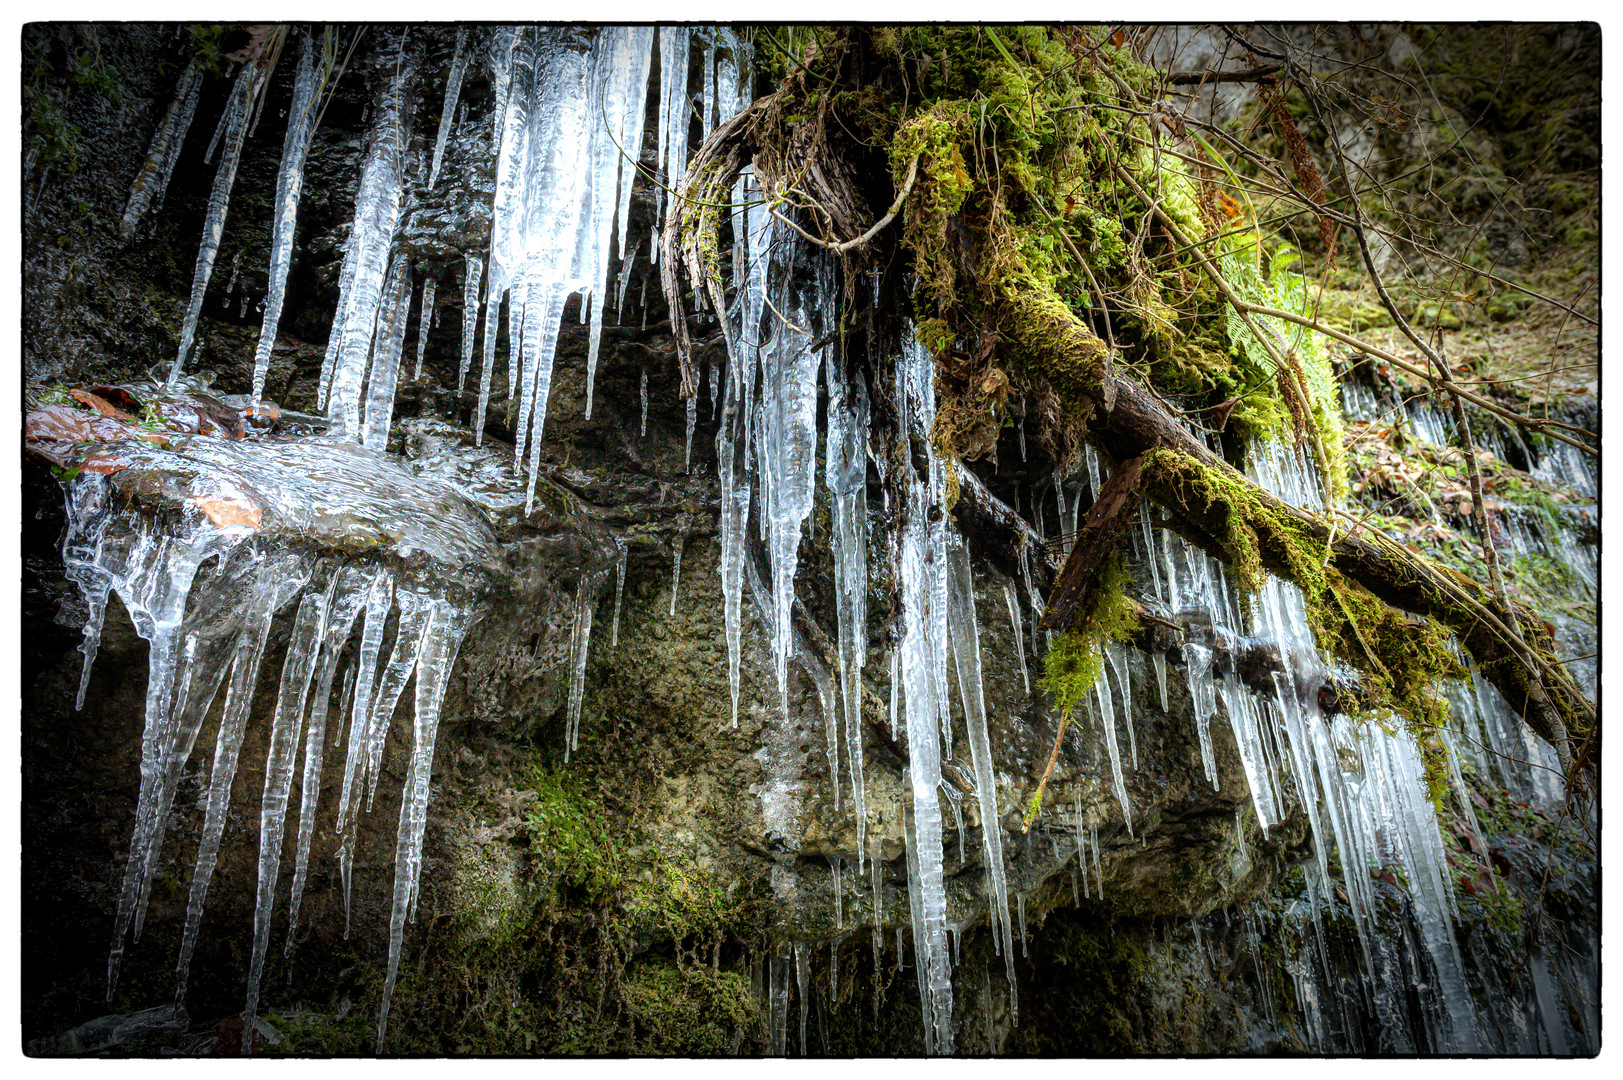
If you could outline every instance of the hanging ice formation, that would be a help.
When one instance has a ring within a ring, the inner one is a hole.
[[[1273,643],[1284,669],[1273,673],[1274,693],[1256,696],[1230,673],[1217,676],[1212,648],[1192,641],[1182,647],[1206,776],[1216,787],[1218,779],[1209,726],[1221,701],[1233,733],[1259,825],[1265,831],[1282,820],[1288,799],[1306,812],[1315,855],[1305,866],[1312,917],[1321,918],[1339,882],[1347,899],[1364,956],[1364,975],[1378,998],[1400,1001],[1405,993],[1392,967],[1377,958],[1386,946],[1377,925],[1373,875],[1386,865],[1400,868],[1407,883],[1418,937],[1432,971],[1425,993],[1440,1051],[1466,1054],[1480,1048],[1472,1004],[1452,926],[1454,905],[1445,850],[1428,794],[1416,737],[1401,725],[1359,724],[1345,716],[1324,716],[1317,695],[1329,674],[1308,624],[1304,599],[1296,585],[1270,577],[1243,622],[1222,568],[1197,549],[1163,531],[1160,552],[1150,543],[1149,556],[1163,560],[1151,580],[1173,614],[1211,627],[1212,641],[1230,652],[1247,637]],[[1305,509],[1323,505],[1318,477],[1288,448],[1279,444],[1254,444],[1248,453],[1250,475],[1260,486]],[[1340,877],[1331,880],[1331,844],[1339,854]]]
[[[385,364],[372,363],[375,332],[379,326],[391,246],[401,211],[403,128],[409,121],[409,98],[404,87],[411,70],[404,55],[404,35],[397,46],[401,56],[375,107],[370,141],[356,198],[356,207],[340,282],[340,295],[321,374],[319,404],[326,408],[333,435],[358,442],[362,436],[362,404],[386,381],[391,393],[396,373]],[[367,387],[369,372],[373,387]]]
[[[230,197],[246,136],[250,108],[264,70],[263,61],[245,64],[236,80],[222,117],[224,149],[207,206],[188,310],[182,325],[179,348],[170,373],[170,382],[178,378],[196,335],[197,325],[224,229]]]
[[[249,713],[271,631],[284,609],[294,608],[270,726],[260,813],[259,874],[244,1029],[251,1036],[275,903],[288,806],[299,791],[289,948],[307,875],[336,672],[343,656],[353,655],[361,689],[354,695],[339,830],[352,830],[362,780],[376,790],[383,745],[401,691],[414,673],[417,686],[412,761],[402,799],[391,937],[391,976],[398,961],[401,920],[418,887],[428,775],[440,703],[459,644],[475,613],[467,572],[481,573],[495,540],[480,513],[437,482],[420,479],[374,455],[325,439],[257,445],[200,438],[177,450],[141,450],[134,467],[166,469],[181,479],[180,514],[151,514],[119,495],[111,478],[86,473],[69,486],[64,566],[88,599],[93,617],[86,629],[87,675],[108,594],[116,592],[149,651],[140,789],[108,963],[108,997],[115,991],[127,938],[138,941],[178,784],[222,685],[226,688],[204,800],[204,816],[177,963],[176,1002],[184,1002],[189,968],[226,821]],[[397,538],[401,548],[443,566],[428,586],[395,582],[387,561],[346,556],[335,527],[340,509]],[[259,525],[217,524],[198,507],[214,499],[260,507]],[[398,603],[400,613],[388,664],[375,671],[390,610]],[[364,609],[360,648],[345,652]],[[304,749],[302,780],[295,786],[301,732]],[[434,504],[441,512],[425,521],[417,509]]]
[[[178,80],[174,98],[154,133],[145,162],[132,183],[130,195],[119,228],[120,241],[129,242],[143,215],[160,207],[194,115],[204,78],[194,60],[188,61]]]
[[[479,309],[479,294],[483,263],[476,255],[468,254],[464,258],[465,266],[463,301],[463,321],[461,359],[458,376],[458,391],[464,388],[474,349]]]
[[[419,317],[419,331],[416,345],[414,379],[421,378],[423,360],[429,333],[431,329],[437,283],[432,274],[425,277]],[[484,393],[488,393],[488,383],[481,387]],[[491,333],[487,325],[487,339]]]
[[[867,521],[866,490],[869,399],[865,380],[859,375],[848,377],[839,359],[831,359],[824,368],[827,385],[825,483],[831,494],[837,606],[840,695],[857,831],[858,869],[862,869],[865,848],[866,800],[863,767],[862,671],[867,649]]]
[[[314,132],[316,119],[315,100],[316,80],[310,38],[301,34],[301,44],[274,199],[269,273],[262,326],[255,356],[251,395],[256,403],[261,401],[282,311],[291,259],[305,162]]]
[[[469,60],[466,48],[468,33],[467,28],[459,28],[454,55],[447,78],[440,121],[429,176],[426,187],[431,190],[434,186],[442,164],[446,145],[450,134],[463,79]]]

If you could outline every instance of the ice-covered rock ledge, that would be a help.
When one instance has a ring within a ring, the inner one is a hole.
[[[336,828],[347,912],[359,810],[374,800],[390,725],[408,685],[413,687],[410,763],[402,791],[390,928],[388,989],[393,989],[406,921],[415,913],[436,731],[448,677],[468,629],[498,600],[511,602],[527,569],[526,543],[500,542],[496,523],[482,505],[502,484],[465,492],[452,478],[414,472],[399,458],[319,435],[243,437],[243,428],[208,434],[110,412],[80,398],[100,413],[89,435],[71,429],[90,414],[56,409],[65,428],[47,429],[31,413],[28,444],[62,469],[68,521],[63,548],[64,571],[87,599],[81,708],[110,595],[116,594],[150,650],[138,807],[109,956],[108,993],[112,998],[126,941],[139,938],[177,787],[207,718],[220,718],[205,796],[206,809],[177,966],[176,1007],[183,1007],[189,965],[220,847],[262,660],[278,613],[290,612],[291,625],[271,722],[260,815],[258,886],[244,1031],[252,1031],[271,928],[290,803],[298,803],[288,942],[291,951],[307,874],[327,747],[344,746]],[[550,548],[567,561],[602,562],[590,535]],[[541,544],[581,531],[567,524]],[[389,1011],[387,989],[379,1020],[380,1039]]]

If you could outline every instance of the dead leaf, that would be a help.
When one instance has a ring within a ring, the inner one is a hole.
[[[47,440],[71,442],[86,441],[94,438],[90,424],[91,416],[80,410],[68,405],[55,404],[44,406],[27,414],[25,418],[25,441]]]
[[[244,498],[220,495],[218,496],[194,496],[190,501],[201,509],[218,528],[243,527],[257,530],[261,525],[263,514],[262,508]]]
[[[79,468],[84,472],[102,475],[110,475],[131,467],[130,461],[121,455],[112,453],[98,453],[92,455],[79,464]]]
[[[79,389],[73,389],[68,391],[69,396],[75,400],[89,406],[101,415],[125,421],[134,422],[137,418],[130,413],[120,408],[93,392]]]

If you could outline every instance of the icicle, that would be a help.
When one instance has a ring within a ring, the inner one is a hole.
[[[330,711],[332,685],[344,644],[348,639],[373,584],[363,571],[354,567],[345,567],[334,575],[326,624],[320,646],[320,657],[315,676],[315,691],[310,701],[304,750],[304,764],[298,822],[294,876],[291,889],[288,932],[284,955],[292,953],[316,820],[326,741],[326,727]],[[349,672],[352,679],[355,670],[352,665]]]
[[[1025,911],[1025,894],[1017,894],[1018,919],[1020,924],[1021,942],[1021,957],[1028,957],[1027,934]],[[1012,957],[1009,963],[1012,970]]]
[[[1168,714],[1167,679],[1167,667],[1166,654],[1164,650],[1157,649],[1152,654],[1152,662],[1156,673],[1159,695],[1160,708],[1163,714]]]
[[[802,526],[811,510],[815,483],[817,376],[822,354],[812,349],[808,333],[803,330],[826,299],[832,299],[829,264],[819,260],[817,278],[806,291],[791,288],[788,281],[779,283],[777,309],[786,319],[760,354],[757,456],[763,523],[766,527],[772,598],[772,637],[780,707],[786,716],[788,709],[788,662],[792,632],[790,619]]]
[[[761,310],[764,306],[765,266],[746,276],[736,258],[740,250],[766,253],[765,240],[772,234],[772,219],[757,207],[734,211],[733,228],[740,240],[734,247],[742,320],[737,334],[730,333],[729,320],[723,319],[724,340],[728,348],[727,408],[717,429],[717,456],[721,495],[721,558],[719,568],[722,584],[733,727],[737,728],[740,688],[743,570],[746,558],[747,529],[752,499],[752,485],[746,481],[752,461],[751,436],[758,362],[754,341],[758,338]],[[742,203],[750,181],[747,173],[741,176],[734,190],[734,205]]]
[[[1068,555],[1071,545],[1074,541],[1074,537],[1066,530],[1066,501],[1064,489],[1064,478],[1060,469],[1056,468],[1053,474],[1053,483],[1057,507],[1059,536],[1062,552]]]
[[[616,219],[621,260],[629,267],[628,228],[636,158],[640,155],[654,27],[601,27],[593,47],[591,85],[601,90],[594,114],[589,118],[592,141],[589,151],[590,185],[589,219],[584,234],[579,276],[589,294],[591,306],[587,368],[585,417],[591,418],[594,385],[607,297],[604,291]]]
[[[200,563],[214,554],[222,558],[242,535],[202,526],[180,537],[157,536],[139,523],[132,524],[108,506],[106,481],[99,478],[77,483],[68,493],[68,533],[62,550],[67,576],[104,607],[108,589],[116,589],[139,635],[150,643],[141,760],[141,780],[129,857],[125,868],[108,965],[109,1001],[116,986],[125,939],[132,923],[138,940],[178,775],[191,751],[197,729],[217,687],[218,654],[215,639],[227,634],[229,628],[197,627],[211,635],[201,642],[183,620]]]
[[[800,1047],[801,1056],[808,1056],[807,1036],[808,992],[809,973],[806,957],[806,945],[802,942],[796,941],[793,946],[799,1011]]]
[[[323,636],[330,592],[306,594],[301,601],[286,654],[271,728],[261,805],[257,892],[254,919],[254,937],[243,1020],[243,1053],[251,1052],[263,968],[268,951],[275,896],[285,835],[285,818],[292,784],[298,741],[318,649]]]
[[[465,49],[468,31],[464,28],[459,28],[454,56],[448,73],[440,123],[436,139],[427,186],[430,190],[434,187],[442,162],[469,57]]]
[[[338,338],[336,349],[329,340],[329,350],[333,355],[326,406],[333,436],[355,440],[361,435],[361,409],[363,385],[381,304],[390,249],[399,217],[402,182],[399,165],[402,116],[403,84],[407,72],[402,67],[381,97],[358,190],[351,238],[344,271],[351,283],[334,321],[332,334]]]
[[[1017,654],[1025,691],[1029,698],[1032,692],[1026,657],[1022,616],[1013,581],[1009,579],[1003,579],[1003,589],[1010,619],[1012,633],[1017,647]]]
[[[686,434],[684,470],[691,472],[692,450],[693,437],[697,421],[697,403],[695,397],[690,397],[685,401],[686,413]]]
[[[369,370],[362,444],[386,452],[391,423],[400,361],[403,350],[411,296],[410,265],[404,251],[394,256],[382,291],[378,325]]]
[[[482,446],[482,438],[489,406],[491,383],[495,366],[495,356],[500,320],[499,316],[503,293],[493,278],[487,285],[484,312],[484,324],[483,355],[478,402],[474,419],[475,429],[475,446]],[[515,344],[509,339],[509,375],[512,369],[511,355]]]
[[[882,879],[882,841],[874,840],[873,849],[868,854],[868,862],[872,900],[872,947],[875,969],[875,985],[879,985],[881,959],[883,948],[882,930],[885,916]]]
[[[144,214],[162,204],[165,192],[193,118],[204,78],[194,59],[189,61],[177,81],[175,97],[153,134],[146,160],[132,183],[130,194],[119,228],[120,241],[126,243],[133,237],[137,225]]]
[[[919,436],[924,445],[929,472],[927,485],[909,470],[900,541],[904,631],[900,652],[905,705],[911,811],[907,818],[909,846],[909,885],[913,908],[914,945],[927,1053],[952,1053],[951,1000],[952,990],[945,949],[946,898],[942,862],[942,821],[937,788],[940,783],[940,699],[948,691],[935,663],[949,646],[940,636],[946,631],[946,611],[933,615],[930,603],[938,598],[934,580],[946,577],[944,561],[934,548],[931,524],[941,529],[946,519],[929,522],[931,509],[939,509],[945,486],[942,467],[927,440],[934,417],[933,362],[926,349],[912,341],[897,366],[897,395],[910,417],[903,437]],[[996,833],[989,822],[986,836]]]
[[[406,912],[414,903],[419,884],[430,781],[440,709],[451,669],[470,621],[468,615],[443,600],[433,600],[430,606],[430,617],[424,631],[415,689],[414,741],[407,778],[402,791],[395,866],[394,896],[391,910],[388,971],[380,1004],[377,1032],[378,1051],[382,1049],[402,949]]]
[[[621,606],[628,561],[628,550],[622,538],[615,535],[614,540],[618,552],[615,571],[616,578],[615,591],[615,600],[611,625],[611,647],[617,646]]]
[[[424,282],[419,319],[419,330],[416,348],[414,381],[421,378],[423,361],[429,334],[432,324],[437,284],[435,277],[427,275]],[[481,434],[483,424],[484,402],[488,394],[488,380],[489,366],[487,362],[485,381],[482,385],[481,405],[478,415],[478,421]],[[487,356],[492,352],[487,343]],[[487,314],[487,335],[490,333]]]
[[[641,371],[640,384],[641,417],[640,426],[640,436],[645,438],[647,434],[648,402],[649,402],[647,368],[643,367]]]
[[[720,371],[721,365],[717,363],[707,364],[709,391],[712,407],[712,422],[716,420],[719,411]]]
[[[949,621],[960,696],[970,746],[981,819],[983,856],[987,869],[994,943],[1002,949],[1010,991],[1010,1015],[1018,1017],[1017,987],[1013,963],[1002,840],[1001,816],[996,797],[996,781],[983,695],[978,628],[971,570],[964,542],[956,533],[947,533]]]
[[[169,376],[170,383],[179,378],[196,334],[197,325],[224,229],[230,197],[244,142],[249,108],[263,66],[257,62],[245,66],[237,79],[222,119],[225,126],[224,149],[207,206],[189,305],[182,327],[179,348]]]
[[[673,542],[673,573],[669,616],[674,618],[676,613],[684,540],[682,536],[678,535]]]
[[[577,587],[570,651],[570,680],[566,719],[565,763],[569,761],[571,752],[578,746],[579,723],[583,706],[585,678],[597,588],[602,575],[583,575]]]
[[[362,763],[366,782],[366,810],[370,812],[382,773],[382,757],[387,734],[401,696],[417,665],[430,624],[433,603],[426,593],[399,588],[396,593],[398,612],[394,646],[388,662],[380,671],[374,684],[366,730],[365,755]]]
[[[464,278],[462,346],[457,385],[459,393],[464,389],[468,371],[471,365],[478,321],[480,287],[483,264],[478,257],[470,253],[465,256],[465,274]]]
[[[1121,643],[1112,641],[1106,644],[1105,651],[1112,670],[1116,677],[1121,696],[1123,717],[1129,734],[1130,757],[1134,770],[1138,769],[1135,726],[1133,719],[1133,701],[1131,693],[1129,671],[1126,660],[1125,647]]]
[[[658,135],[656,162],[666,186],[674,190],[686,171],[688,127],[692,113],[687,91],[691,28],[684,26],[659,27],[660,81]],[[656,212],[664,205],[664,220],[669,221],[676,213],[675,198],[666,203],[664,190],[655,188]],[[657,262],[657,248],[651,252],[651,259]]]
[[[224,710],[220,721],[206,799],[205,817],[194,868],[176,972],[176,1006],[183,1005],[191,961],[209,886],[215,867],[248,716],[271,623],[276,610],[295,596],[305,582],[309,570],[296,555],[265,559],[260,565],[243,628],[236,643]]]
[[[297,212],[301,194],[304,165],[315,129],[315,77],[311,41],[301,33],[302,41],[274,198],[275,215],[272,224],[271,253],[263,320],[255,358],[251,395],[256,404],[261,401],[283,306],[294,241]]]
[[[393,581],[388,575],[378,575],[367,595],[363,627],[356,660],[357,676],[351,703],[343,780],[339,790],[339,805],[335,832],[341,839],[339,858],[346,923],[344,937],[348,937],[352,878],[351,871],[356,829],[350,827],[359,806],[359,789],[364,778],[373,689],[385,625],[393,603]]]
[[[1201,753],[1204,774],[1215,790],[1221,790],[1209,726],[1216,707],[1215,686],[1211,673],[1211,652],[1204,645],[1184,643],[1183,650],[1186,666],[1186,678],[1191,698]]]
[[[1019,446],[1022,463],[1027,460],[1026,438],[1025,431],[1025,419],[1023,414],[1019,419],[1018,424],[1018,428]]]
[[[832,496],[833,529],[830,536],[835,566],[839,670],[846,747],[851,775],[859,869],[865,848],[866,800],[863,767],[862,673],[867,643],[866,453],[868,440],[869,402],[865,381],[860,376],[847,385],[840,363],[831,360],[824,369],[830,393],[826,410],[825,483]]]
[[[841,885],[843,858],[836,856],[829,857],[833,889],[836,929],[843,929],[844,925],[843,914],[843,897]]]
[[[1121,807],[1128,835],[1132,837],[1131,811],[1123,774],[1111,693],[1106,674],[1102,666],[1093,686],[1100,711],[1100,721],[1104,732],[1111,769],[1113,790]]]

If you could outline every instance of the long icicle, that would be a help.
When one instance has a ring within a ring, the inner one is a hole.
[[[452,667],[470,621],[468,615],[442,599],[431,601],[417,668],[413,729],[414,741],[407,778],[403,786],[395,862],[395,879],[390,921],[388,970],[378,1014],[377,1049],[383,1048],[392,994],[396,983],[408,910],[414,907],[419,886],[429,790],[439,716]]]
[[[286,812],[291,790],[300,729],[331,595],[330,590],[307,593],[299,605],[286,655],[271,728],[261,802],[257,890],[254,920],[254,937],[243,1022],[243,1054],[251,1051],[264,965],[269,949],[271,926],[285,835]]]
[[[194,866],[176,972],[176,1007],[183,1005],[189,977],[189,970],[210,883],[215,869],[248,716],[273,616],[278,608],[298,594],[309,572],[296,556],[263,560],[251,599],[252,607],[238,640],[223,713],[220,722],[207,792],[204,824]]]
[[[142,216],[162,203],[166,189],[193,119],[204,78],[193,59],[188,62],[177,81],[176,94],[154,133],[147,158],[132,184],[130,195],[119,228],[120,241],[126,243],[132,238]]]
[[[262,325],[255,356],[251,395],[256,404],[261,403],[286,293],[286,283],[291,264],[296,222],[305,162],[315,129],[315,76],[311,41],[301,33],[302,42],[274,197],[270,262]]]
[[[170,383],[179,378],[195,337],[198,321],[219,249],[229,206],[229,201],[245,138],[249,110],[263,66],[256,62],[244,66],[235,83],[224,114],[225,129],[224,148],[207,207],[188,309],[182,327],[178,351],[169,375]]]
[[[1001,818],[996,797],[996,780],[983,693],[978,626],[970,562],[963,540],[955,533],[948,533],[949,619],[956,673],[971,752],[982,825],[983,858],[987,869],[994,941],[1001,943],[1010,993],[1010,1013],[1018,1021],[1018,1002],[1008,907],[1007,883],[1003,859]]]
[[[441,167],[469,57],[466,48],[468,32],[466,26],[458,29],[455,51],[447,79],[441,118],[435,144],[427,188],[432,191]]]

